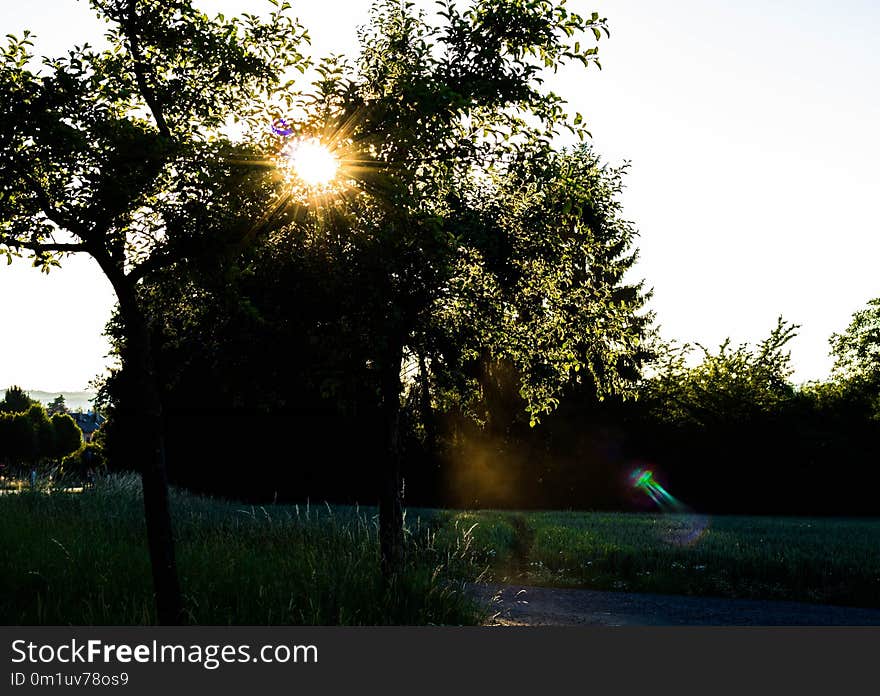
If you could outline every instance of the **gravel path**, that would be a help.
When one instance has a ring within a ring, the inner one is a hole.
[[[777,626],[813,625],[818,626],[880,626],[880,610],[790,602],[740,600],[649,594],[606,592],[577,589],[561,589],[511,585],[494,585],[476,584],[469,587],[474,596],[488,606],[493,616],[490,625],[519,626],[575,625],[631,626],[664,625]]]

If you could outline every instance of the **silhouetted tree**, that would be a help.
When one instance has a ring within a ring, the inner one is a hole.
[[[209,250],[240,242],[258,220],[272,184],[265,171],[238,165],[222,130],[235,117],[256,127],[290,67],[304,67],[298,48],[305,35],[288,14],[289,4],[279,3],[264,21],[251,14],[241,19],[210,18],[186,0],[91,0],[93,11],[109,25],[107,51],[78,46],[64,58],[44,59],[41,73],[32,71],[29,36],[10,37],[0,63],[0,252],[9,257],[30,253],[36,266],[47,272],[67,253],[84,253],[93,257],[115,292],[125,340],[120,349],[127,389],[116,414],[133,423],[137,444],[129,449],[142,474],[148,541],[160,623],[180,622],[182,606],[174,556],[162,428],[163,411],[156,379],[149,322],[142,309],[141,286],[144,280]]]
[[[161,360],[166,388],[183,401],[197,395],[202,384],[226,404],[257,408],[334,403],[338,411],[357,412],[366,404],[381,413],[381,537],[386,570],[398,564],[401,550],[400,409],[402,368],[422,362],[425,413],[430,408],[431,382],[473,390],[480,387],[473,374],[482,359],[512,363],[533,421],[553,409],[564,386],[585,379],[600,393],[627,391],[638,374],[639,342],[649,318],[636,316],[646,297],[640,286],[621,282],[632,261],[633,228],[621,219],[619,207],[620,171],[606,169],[588,148],[559,152],[550,139],[566,129],[585,137],[578,118],[568,119],[557,97],[543,91],[539,81],[544,62],[593,61],[596,49],[575,47],[580,32],[605,28],[597,14],[585,19],[554,4],[476,2],[468,13],[445,5],[438,27],[398,2],[379,2],[363,35],[364,54],[357,66],[338,59],[322,63],[315,96],[304,101],[305,118],[290,125],[296,137],[318,137],[337,150],[349,188],[312,195],[293,186],[274,214],[275,226],[253,253],[226,264],[193,266],[191,275],[156,276],[143,289],[155,330],[163,335]]]
[[[880,420],[880,297],[869,301],[866,308],[855,312],[848,327],[843,333],[831,335],[831,354],[835,361],[831,379],[838,389],[845,393],[850,400],[857,402],[868,400],[870,412],[875,419]]]
[[[50,415],[60,414],[64,414],[68,413],[68,409],[66,405],[64,396],[60,394],[60,395],[53,400],[49,406],[47,410]]]
[[[555,407],[561,387],[583,367],[605,387],[617,381],[631,353],[626,322],[610,321],[613,303],[620,303],[620,315],[630,317],[640,295],[605,281],[591,259],[608,230],[595,222],[608,216],[590,202],[601,179],[589,174],[598,164],[586,150],[559,154],[552,139],[565,131],[586,138],[580,116],[569,118],[559,97],[543,88],[542,73],[571,61],[589,65],[598,51],[583,40],[584,33],[597,39],[607,29],[597,13],[584,17],[570,11],[560,2],[474,0],[465,10],[452,2],[441,3],[437,25],[405,3],[378,2],[362,35],[363,53],[355,66],[340,60],[325,61],[314,99],[305,105],[308,116],[294,126],[297,136],[318,136],[338,151],[354,191],[291,222],[287,236],[319,239],[326,255],[353,277],[358,306],[344,316],[371,347],[369,361],[379,397],[385,457],[381,470],[380,537],[385,571],[398,567],[402,551],[400,438],[401,372],[410,363],[447,361],[447,371],[483,355],[512,361],[520,373],[525,403],[535,421]]]
[[[4,398],[0,403],[0,412],[13,413],[24,413],[29,409],[34,402],[22,388],[17,386],[12,386],[6,390]]]
[[[0,413],[0,460],[4,460],[17,464],[35,464],[48,460],[57,460],[77,450],[82,445],[82,432],[70,416],[57,414],[49,417],[45,408],[40,404],[33,404],[23,413]]]
[[[83,444],[83,435],[81,430],[72,417],[69,414],[57,413],[52,415],[50,420],[54,431],[54,443],[53,458],[60,459],[78,450]]]

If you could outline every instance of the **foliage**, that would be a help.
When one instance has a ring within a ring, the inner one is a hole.
[[[581,44],[582,33],[601,35],[607,27],[597,13],[585,18],[566,9],[563,3],[476,0],[463,10],[452,2],[442,3],[436,25],[410,6],[395,2],[378,2],[362,38],[363,53],[355,67],[339,60],[324,63],[318,92],[299,131],[345,139],[355,161],[367,163],[352,171],[352,182],[362,195],[349,195],[329,215],[317,216],[291,232],[293,236],[315,235],[334,240],[327,252],[359,279],[347,315],[375,347],[372,359],[380,367],[408,353],[422,355],[435,373],[460,368],[486,350],[499,359],[513,359],[523,374],[523,395],[533,417],[554,407],[560,384],[583,365],[612,383],[618,355],[628,352],[611,326],[598,341],[600,320],[612,315],[609,285],[584,264],[614,233],[627,238],[617,252],[623,254],[633,233],[617,220],[618,209],[602,210],[612,196],[598,189],[615,186],[615,174],[601,176],[597,159],[587,149],[564,154],[555,151],[554,137],[564,132],[586,135],[579,119],[568,118],[561,98],[543,88],[543,72],[574,60],[587,65],[596,60],[596,48]],[[449,326],[469,326],[469,334],[449,335]]]
[[[834,370],[836,376],[845,379],[856,377],[875,380],[880,378],[880,297],[868,302],[867,307],[854,313],[851,322],[843,333],[833,335],[830,340],[832,355],[835,359]]]
[[[54,431],[54,449],[53,453],[55,458],[61,458],[80,449],[83,444],[83,434],[79,427],[69,414],[56,413],[52,415],[50,420]]]
[[[345,414],[374,414],[381,399],[380,372],[411,366],[417,355],[426,368],[430,409],[481,398],[480,367],[486,360],[512,362],[522,391],[516,408],[530,408],[534,420],[555,407],[565,385],[583,380],[601,394],[631,391],[644,355],[640,345],[650,316],[639,314],[648,293],[621,280],[634,261],[634,228],[621,217],[619,196],[623,169],[608,168],[588,146],[560,153],[550,140],[568,130],[584,137],[584,128],[566,115],[561,101],[540,84],[545,60],[593,62],[595,48],[582,48],[576,34],[605,28],[604,19],[579,16],[554,3],[507,3],[501,14],[496,3],[477,2],[465,11],[445,6],[436,24],[399,2],[379,2],[362,36],[363,55],[356,65],[338,58],[323,62],[314,96],[299,95],[305,117],[293,124],[298,136],[316,136],[335,148],[343,164],[344,190],[311,196],[293,186],[274,213],[265,238],[236,259],[204,263],[152,278],[141,290],[152,322],[167,402],[183,405],[198,395],[218,404],[263,409],[328,409]],[[118,399],[119,387],[111,382],[103,394]],[[121,340],[119,323],[110,329]]]
[[[34,464],[47,460],[59,460],[66,455],[77,450],[82,445],[82,434],[79,428],[69,415],[54,414],[50,419],[44,407],[35,403],[25,413],[0,413],[0,460],[4,460],[16,465],[25,464]]]
[[[62,395],[58,395],[50,404],[47,410],[50,416],[57,414],[66,414],[69,412],[65,402],[65,397]]]
[[[0,412],[5,413],[25,413],[34,403],[26,392],[20,387],[13,386],[6,390],[4,398],[0,403]]]
[[[699,511],[762,514],[877,514],[876,496],[852,482],[870,478],[878,452],[878,422],[871,419],[876,407],[876,391],[865,380],[833,380],[796,387],[791,381],[790,356],[786,348],[797,327],[780,320],[768,338],[755,347],[741,346],[733,350],[726,341],[716,353],[705,351],[702,363],[688,364],[683,349],[669,349],[652,377],[644,382],[641,400],[622,409],[618,423],[624,432],[619,478],[624,481],[628,469],[643,465],[660,471],[676,496]]]
[[[703,360],[695,366],[689,366],[687,362],[690,346],[669,346],[660,358],[656,374],[644,383],[644,397],[648,405],[660,419],[673,424],[691,423],[705,426],[722,423],[743,422],[761,415],[777,412],[785,402],[793,398],[795,391],[790,379],[792,373],[790,353],[786,351],[786,345],[795,337],[798,326],[786,322],[780,317],[769,336],[754,348],[744,344],[732,349],[729,339],[723,342],[715,353],[701,346]]]
[[[867,307],[854,313],[848,327],[843,333],[831,335],[831,356],[835,359],[831,380],[817,389],[817,396],[823,397],[826,404],[835,402],[850,411],[860,408],[864,412],[869,412],[875,421],[880,421],[880,297],[869,301]]]
[[[455,384],[456,374],[470,376],[484,408],[488,405],[491,375],[503,374],[506,362],[521,384],[519,393],[531,413],[531,425],[535,425],[541,414],[554,410],[565,387],[584,385],[598,397],[633,394],[643,363],[650,355],[643,346],[653,316],[643,310],[649,296],[642,283],[628,284],[623,277],[635,261],[633,226],[621,217],[620,195],[625,168],[610,168],[586,145],[557,155],[547,169],[537,170],[531,163],[522,165],[489,184],[474,185],[457,204],[456,221],[463,249],[447,291],[437,300],[436,348],[430,353],[440,387]],[[495,363],[475,372],[473,365],[488,360]]]
[[[105,470],[106,464],[102,447],[98,444],[93,442],[83,443],[80,448],[64,457],[61,462],[60,476],[82,482],[87,482],[99,472]]]

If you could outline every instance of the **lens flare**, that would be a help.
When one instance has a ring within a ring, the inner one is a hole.
[[[272,131],[277,135],[283,137],[290,136],[294,131],[294,130],[291,124],[287,119],[279,117],[273,120],[271,127]]]
[[[670,495],[661,484],[654,479],[654,475],[652,471],[643,469],[636,469],[630,477],[634,487],[642,491],[652,499],[661,509],[676,510],[680,510],[682,506],[677,499]]]
[[[328,187],[338,175],[340,167],[340,161],[332,151],[317,138],[302,138],[293,141],[284,147],[281,153],[286,167],[290,173],[306,185],[313,188]]]
[[[672,545],[684,547],[692,546],[697,543],[708,529],[710,524],[710,518],[704,515],[696,514],[670,494],[656,479],[653,471],[642,468],[636,468],[630,475],[630,482],[634,488],[646,494],[660,509],[665,514],[657,520],[662,528],[660,533],[663,540]]]

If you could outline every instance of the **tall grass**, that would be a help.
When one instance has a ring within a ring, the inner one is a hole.
[[[179,568],[189,622],[196,624],[304,624],[313,625],[360,624],[473,624],[482,619],[479,611],[463,592],[458,574],[470,567],[471,543],[465,534],[438,545],[436,524],[426,517],[409,522],[406,567],[393,584],[384,583],[379,570],[375,515],[369,510],[282,506],[251,507],[174,492],[172,499]],[[80,494],[24,493],[0,497],[0,552],[5,570],[0,576],[0,620],[5,624],[149,624],[155,621],[139,481],[135,477],[115,476]]]
[[[474,624],[484,617],[466,594],[462,580],[484,579],[600,589],[808,601],[880,607],[880,521],[876,520],[627,514],[617,513],[450,511],[410,510],[407,517],[407,564],[391,587],[379,573],[376,510],[321,506],[248,506],[175,492],[172,497],[179,567],[189,622],[196,624],[370,624]],[[151,624],[155,619],[139,482],[135,477],[115,476],[80,494],[34,492],[0,495],[0,621],[4,624]]]

